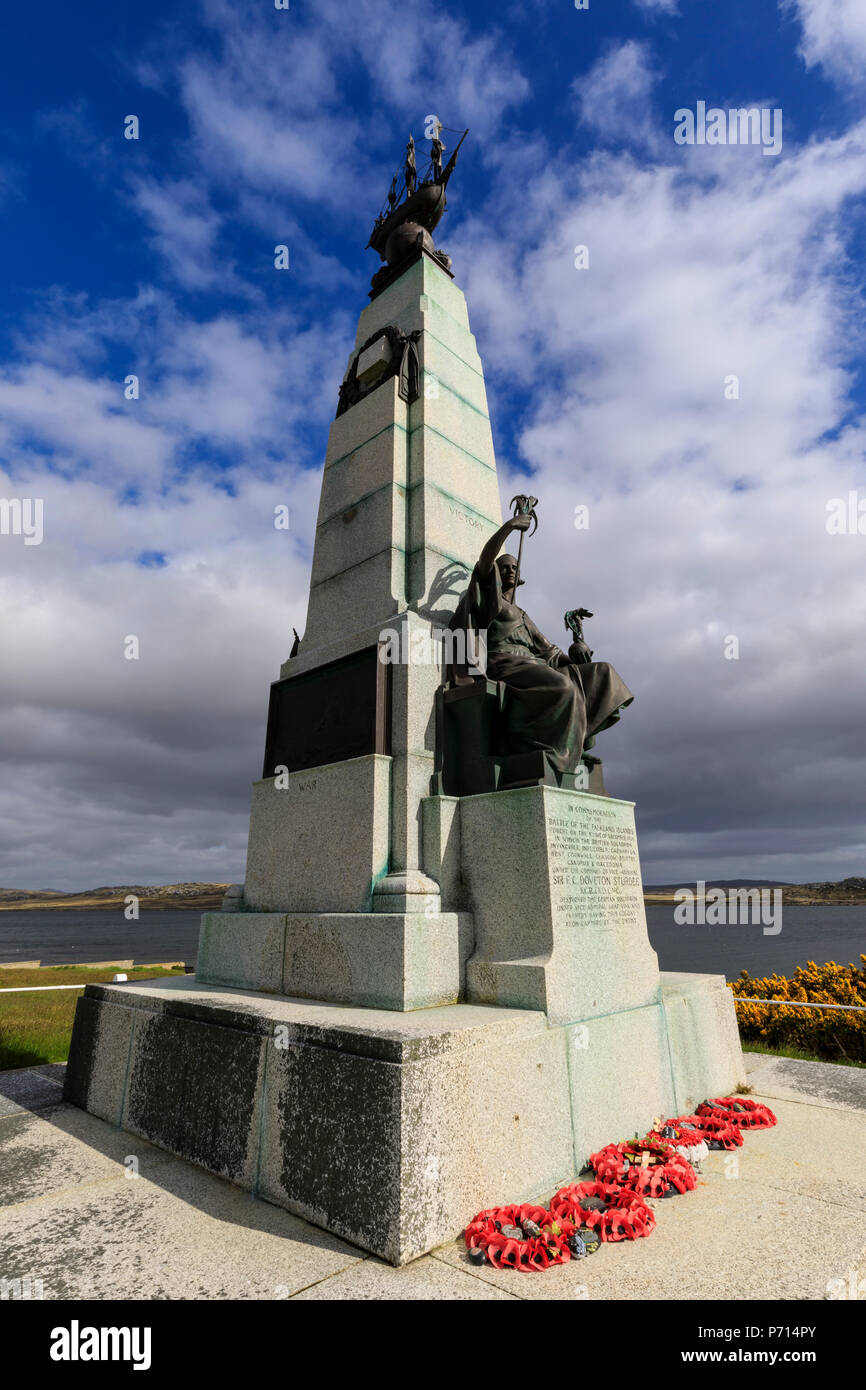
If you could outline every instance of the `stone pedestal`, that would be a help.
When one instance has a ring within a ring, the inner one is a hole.
[[[468,965],[467,995],[475,1001],[544,1010],[551,1023],[565,1023],[656,1003],[659,996],[658,960],[648,940],[632,802],[541,786],[459,798],[461,864],[475,923],[475,951]]]
[[[266,912],[369,912],[375,884],[388,871],[391,800],[391,758],[371,755],[255,782],[253,789],[244,902],[249,910]]]
[[[738,1041],[720,1039],[704,1006],[715,995],[728,994],[720,977],[674,977],[664,987],[664,1003],[564,1026],[550,1026],[543,1013],[467,1004],[401,1013],[284,998],[253,991],[209,987],[189,978],[117,986],[89,985],[78,1005],[65,1091],[66,1099],[351,1241],[394,1264],[402,1264],[456,1237],[478,1211],[496,1204],[536,1199],[575,1177],[589,1154],[609,1140],[645,1130],[658,1113],[686,1112],[709,1091],[723,1094],[743,1078]],[[701,1085],[694,1089],[692,1046],[701,1056]],[[687,1017],[696,1031],[682,1031]]]
[[[196,977],[200,982],[395,1011],[408,1011],[455,1003],[465,996],[465,964],[473,942],[472,923],[468,914],[438,913],[434,918],[418,912],[357,913],[210,913],[203,916]]]

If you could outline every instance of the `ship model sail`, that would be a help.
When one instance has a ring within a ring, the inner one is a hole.
[[[393,179],[387,202],[375,223],[367,245],[378,253],[381,259],[393,265],[405,255],[412,240],[418,241],[419,233],[425,249],[443,259],[442,253],[435,253],[430,235],[438,224],[446,208],[446,188],[456,163],[459,150],[468,133],[465,129],[444,169],[441,164],[441,154],[444,148],[439,138],[442,128],[440,124],[433,140],[433,152],[423,181],[418,183],[415,172],[414,140],[410,137],[404,164]],[[402,177],[402,186],[398,195],[397,186]],[[404,228],[405,235],[397,235]]]

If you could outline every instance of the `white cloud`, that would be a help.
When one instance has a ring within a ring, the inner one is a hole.
[[[12,369],[0,376],[0,441],[13,462],[20,451],[24,460],[36,445],[53,450],[53,467],[61,472],[86,471],[108,472],[118,479],[151,478],[161,473],[170,459],[171,441],[162,426],[136,418],[133,404],[124,402],[122,384],[75,374],[67,375],[35,361],[23,367]]]
[[[52,469],[73,475],[77,470],[120,491],[133,482],[143,494],[171,486],[180,471],[189,471],[188,448],[228,450],[234,466],[270,472],[260,453],[264,447],[274,460],[291,453],[297,461],[314,462],[299,434],[331,415],[354,324],[349,315],[338,312],[311,324],[293,311],[266,304],[199,322],[188,317],[163,293],[142,291],[131,301],[103,302],[93,309],[79,298],[48,297],[43,315],[31,318],[29,341],[18,340],[19,360],[0,373],[0,441],[16,469],[49,450]],[[103,363],[109,345],[125,364],[115,380],[107,376]],[[125,400],[124,379],[129,372],[139,377],[139,399]]]
[[[1,882],[86,885],[97,879],[116,882],[196,878],[221,880],[242,877],[249,782],[260,772],[267,687],[289,652],[292,624],[304,626],[310,533],[315,520],[319,476],[284,463],[281,475],[257,477],[252,469],[229,473],[235,496],[195,476],[129,506],[106,481],[57,477],[33,460],[31,470],[0,478],[0,494],[44,498],[44,541],[26,550],[18,537],[6,537],[0,547],[0,590],[4,611],[16,614],[4,635],[3,698],[4,709]],[[285,502],[290,507],[291,531],[274,529],[274,507]],[[123,641],[131,633],[140,639],[140,660],[126,661]],[[165,556],[163,567],[145,567],[137,561],[145,551]]]
[[[164,257],[176,279],[187,289],[200,290],[209,288],[225,278],[225,269],[215,262],[215,247],[220,225],[220,217],[209,205],[202,189],[188,180],[172,182],[148,177],[135,180],[132,187],[135,205],[152,225],[155,249]]]
[[[653,83],[655,79],[647,45],[634,40],[628,40],[612,49],[595,63],[589,72],[574,79],[572,90],[579,103],[582,120],[604,137],[617,141],[633,138],[637,128],[643,124]]]
[[[844,86],[861,87],[866,83],[866,7],[861,0],[781,0],[781,8],[795,16],[802,27],[801,52],[808,67],[820,65],[832,79]]]
[[[130,299],[94,303],[57,287],[16,337],[16,356],[0,374],[0,440],[8,471],[0,479],[5,495],[43,498],[45,542],[26,550],[9,536],[0,550],[4,611],[17,614],[13,639],[4,644],[5,760],[17,790],[0,798],[0,822],[7,833],[0,882],[87,883],[96,878],[238,877],[242,872],[248,782],[259,771],[267,686],[290,648],[292,624],[303,627],[323,449],[356,317],[337,310],[302,319],[254,277],[244,285],[222,251],[228,220],[263,233],[263,246],[286,240],[309,288],[354,285],[353,277],[311,238],[303,223],[304,202],[338,208],[366,233],[374,152],[367,115],[346,105],[343,77],[363,57],[390,113],[376,139],[390,150],[395,106],[420,137],[425,116],[441,101],[444,117],[489,130],[529,87],[493,33],[473,39],[460,22],[415,5],[420,26],[404,4],[326,5],[306,17],[212,2],[201,17],[215,32],[212,52],[177,50],[175,30],[138,57],[138,76],[168,99],[178,96],[191,132],[167,179],[142,146],[116,190],[137,207],[145,231],[175,284],[192,291],[232,287],[248,302],[245,311],[199,321],[181,311],[169,294],[145,285]],[[44,116],[43,124],[100,179],[110,152],[83,103]],[[141,661],[124,662],[121,641],[128,632],[141,636]],[[289,503],[291,534],[273,529],[274,506]],[[446,74],[429,57],[438,50],[462,53]],[[123,399],[124,373],[140,376],[140,399]]]
[[[858,636],[866,616],[859,537],[826,535],[826,501],[859,486],[866,496],[865,423],[852,417],[848,355],[863,345],[845,248],[850,201],[866,188],[866,125],[793,152],[769,172],[741,150],[713,164],[675,157],[641,168],[631,155],[598,152],[561,181],[554,203],[547,178],[527,178],[519,214],[472,218],[453,245],[488,374],[494,427],[518,391],[524,404],[520,447],[539,505],[544,551],[526,548],[526,603],[550,638],[561,640],[564,608],[584,604],[597,614],[587,628],[600,659],[612,658],[639,697],[618,728],[598,740],[611,788],[638,799],[643,859],[655,881],[694,879],[696,858],[719,873],[797,877],[857,871],[864,837],[858,797],[866,765],[856,731],[866,690],[866,662]],[[506,472],[502,495],[525,490],[525,474]],[[574,507],[589,504],[590,530],[574,531]],[[740,637],[740,660],[724,660],[724,637]],[[590,269],[574,269],[573,247],[590,247]],[[725,377],[739,376],[740,399],[725,400]],[[680,830],[694,817],[701,829]]]
[[[672,14],[678,12],[678,0],[633,0],[639,9],[653,13],[668,13]]]
[[[340,208],[344,217],[357,204],[360,223],[367,220],[374,149],[392,126],[387,120],[372,130],[368,114],[347,104],[341,77],[346,66],[363,62],[383,104],[419,136],[428,113],[439,113],[448,125],[471,125],[476,138],[500,129],[504,113],[528,98],[529,86],[497,32],[472,37],[462,22],[417,1],[363,0],[348,7],[342,0],[324,0],[306,23],[296,16],[288,28],[281,13],[264,10],[257,16],[220,2],[206,11],[222,45],[219,63],[199,55],[184,60],[179,73],[181,97],[191,124],[198,163],[211,179],[229,187],[239,179],[247,190],[281,195],[291,188],[292,197]],[[459,61],[431,62],[432,54],[459,55]]]
[[[438,113],[447,125],[471,126],[477,139],[501,132],[504,113],[524,102],[531,94],[531,87],[510,50],[505,33],[492,27],[483,35],[472,34],[461,20],[430,6],[423,0],[362,0],[348,7],[340,0],[323,0],[319,10],[328,27],[330,45],[360,52],[381,95],[389,105],[412,113],[411,127],[416,128],[428,113]]]

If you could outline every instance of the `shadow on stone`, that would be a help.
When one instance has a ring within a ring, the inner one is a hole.
[[[58,1177],[54,1183],[44,1182],[44,1190],[33,1190],[32,1182],[21,1193],[15,1190],[16,1165],[2,1160],[4,1203],[11,1208],[17,1201],[50,1198],[54,1191],[70,1189],[70,1173],[82,1164],[68,1161],[70,1145],[82,1144],[113,1164],[122,1165],[117,1178],[125,1181],[132,1157],[137,1160],[139,1176],[209,1218],[234,1224],[249,1230],[280,1235],[302,1245],[364,1259],[371,1257],[349,1242],[313,1226],[281,1207],[253,1194],[234,1183],[155,1146],[61,1100],[57,1084],[29,1073],[0,1073],[0,1096],[14,1090],[21,1096],[27,1093],[26,1084],[8,1085],[9,1076],[28,1077],[34,1098],[39,1080],[53,1087],[54,1103],[17,1105],[15,1111],[0,1112],[0,1150],[42,1121],[56,1131],[56,1146],[41,1133],[39,1140],[28,1138],[27,1169],[32,1177],[32,1158],[53,1159]],[[104,1189],[106,1197],[118,1190],[111,1184]],[[20,1164],[20,1178],[25,1176],[25,1164]],[[79,1179],[84,1195],[86,1179]]]

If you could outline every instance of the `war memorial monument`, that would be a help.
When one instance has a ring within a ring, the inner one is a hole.
[[[482,366],[449,258],[433,241],[455,164],[437,136],[424,177],[419,177],[412,140],[369,241],[382,260],[364,308],[327,443],[305,629],[271,689],[263,773],[253,786],[246,878],[202,921],[197,976],[117,986],[89,986],[78,1007],[65,1091],[73,1103],[399,1265],[456,1236],[482,1207],[534,1198],[575,1177],[594,1146],[647,1129],[655,1115],[688,1113],[706,1095],[727,1095],[744,1077],[733,1000],[721,976],[661,973],[647,934],[632,803],[606,794],[594,736],[617,721],[634,696],[612,665],[594,661],[581,625],[587,609],[566,608],[571,645],[563,652],[542,634],[521,604],[544,555],[523,539],[545,515],[536,498],[518,497],[504,525]]]

